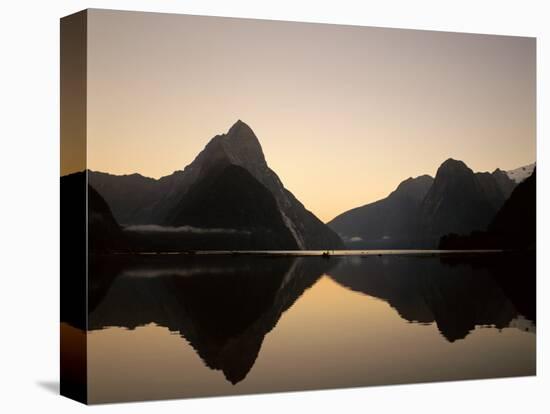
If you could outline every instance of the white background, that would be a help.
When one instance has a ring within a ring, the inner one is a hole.
[[[0,244],[0,411],[5,413],[22,412],[74,412],[86,409],[98,412],[130,411],[135,412],[218,412],[222,410],[245,412],[294,412],[299,410],[321,412],[389,412],[400,411],[430,413],[525,412],[549,412],[549,380],[547,332],[549,284],[545,279],[550,276],[548,257],[548,214],[539,214],[538,320],[537,325],[538,355],[538,376],[533,378],[492,380],[296,393],[106,405],[89,408],[56,395],[58,372],[59,261],[58,257],[59,137],[59,18],[87,7],[246,17],[406,28],[533,36],[537,37],[538,69],[538,211],[549,211],[548,176],[545,161],[548,157],[550,49],[550,15],[545,6],[546,1],[466,0],[451,1],[433,0],[390,0],[375,2],[339,0],[327,1],[278,0],[274,1],[216,0],[131,0],[94,1],[68,0],[47,1],[13,0],[3,2],[0,17],[0,143]],[[403,344],[403,352],[407,352],[407,344]]]

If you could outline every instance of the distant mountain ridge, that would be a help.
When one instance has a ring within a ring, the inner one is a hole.
[[[506,173],[499,169],[492,172],[475,173],[463,162],[450,158],[440,165],[434,179],[427,175],[405,180],[386,198],[343,213],[327,224],[339,234],[350,248],[436,248],[442,235],[450,233],[466,234],[472,231],[485,229],[517,185]]]
[[[178,189],[182,181],[184,171],[177,171],[170,175],[156,179],[143,176],[139,174],[117,175],[95,171],[89,171],[88,176],[89,182],[107,201],[116,219],[121,225],[136,224],[158,224],[161,220],[179,199]]]
[[[290,232],[293,241],[282,245],[278,248],[295,249],[335,249],[343,247],[343,243],[337,234],[328,227],[302,205],[283,185],[276,173],[269,168],[258,139],[250,127],[239,119],[225,134],[215,136],[183,171],[177,171],[170,175],[157,180],[144,177],[137,174],[121,176],[89,171],[89,183],[103,196],[110,206],[117,221],[123,225],[152,224],[167,226],[178,226],[209,222],[208,214],[215,210],[204,211],[202,218],[187,219],[181,209],[189,209],[189,203],[185,199],[192,188],[195,195],[199,192],[207,193],[207,189],[197,190],[199,185],[207,186],[214,171],[219,171],[229,166],[241,167],[247,173],[232,171],[255,188],[255,194],[264,193],[253,183],[258,183],[268,191],[274,199],[278,214],[284,226],[283,233]],[[254,215],[248,214],[250,221],[245,227],[255,228]],[[252,209],[253,205],[243,206],[244,209]],[[281,232],[277,237],[288,239]],[[218,206],[218,212],[224,207]],[[238,203],[233,203],[234,210]],[[214,209],[213,200],[210,206]],[[260,243],[257,248],[263,248]]]
[[[154,234],[138,236],[143,243],[150,239],[154,248],[170,248],[170,244],[178,238],[178,248],[191,248],[194,240],[192,231],[213,228],[226,232],[215,240],[202,231],[201,248],[218,248],[227,245],[227,249],[338,249],[346,246],[353,249],[372,248],[436,248],[442,236],[453,234],[463,235],[485,230],[517,185],[530,170],[528,166],[509,171],[473,172],[464,162],[450,158],[441,164],[434,178],[425,175],[405,180],[386,198],[342,213],[325,225],[299,202],[284,186],[275,172],[269,168],[258,138],[247,124],[239,120],[226,133],[214,136],[191,163],[183,169],[157,180],[136,174],[118,176],[106,173],[89,171],[89,184],[105,199],[118,223],[132,231],[152,225],[156,226]],[[158,226],[182,229],[179,237],[175,231],[163,241],[159,236]],[[184,229],[195,229],[184,236]],[[244,237],[252,233],[255,237]]]

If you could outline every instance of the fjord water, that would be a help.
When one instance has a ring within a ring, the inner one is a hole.
[[[123,256],[91,261],[89,281],[88,356],[89,400],[96,403],[115,401],[156,399],[374,385],[532,375],[536,374],[535,255],[502,253],[419,254],[415,252],[392,252],[395,254],[331,257],[295,257],[283,255],[187,255]]]

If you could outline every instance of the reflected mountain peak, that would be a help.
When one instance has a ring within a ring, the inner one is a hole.
[[[105,266],[91,268],[99,272],[91,280],[95,282],[90,291],[92,296],[89,320],[89,330],[96,330],[111,326],[119,326],[131,329],[152,322],[179,334],[188,341],[209,368],[222,371],[226,379],[234,385],[245,378],[255,362],[266,334],[275,327],[282,314],[294,304],[307,288],[313,285],[336,261],[326,261],[319,257],[308,258],[284,257],[261,258],[256,266],[252,258],[231,256],[205,257],[196,256],[183,261],[179,258],[142,258],[110,264],[110,273]],[[108,279],[101,275],[112,274]],[[152,277],[142,277],[148,273]]]
[[[384,300],[407,322],[424,324],[436,323],[439,331],[445,339],[451,343],[463,339],[478,326],[493,326],[500,329],[513,325],[512,321],[524,314],[534,319],[534,308],[527,310],[534,299],[534,286],[528,278],[518,283],[515,272],[525,271],[526,262],[532,267],[534,260],[506,259],[505,255],[495,255],[478,260],[404,256],[391,258],[375,257],[359,261],[343,261],[330,272],[330,277],[343,286],[355,291]],[[530,285],[526,290],[513,292],[509,284]],[[526,273],[534,275],[534,271]]]

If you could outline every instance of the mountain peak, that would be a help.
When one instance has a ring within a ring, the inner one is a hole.
[[[441,164],[441,165],[438,169],[436,174],[436,178],[443,175],[444,176],[449,174],[453,175],[458,173],[459,174],[472,174],[473,176],[473,172],[463,161],[452,159],[454,158],[449,158]]]
[[[462,161],[460,160],[456,160],[452,158],[449,158],[441,164],[440,168],[452,168],[469,169],[466,164]]]
[[[248,124],[239,119],[231,126],[226,135],[226,137],[234,137],[253,136],[255,139],[256,137],[253,131]]]
[[[215,152],[220,149],[224,155],[228,159],[231,164],[239,165],[257,173],[267,168],[267,166],[260,142],[250,126],[239,119],[238,121],[233,124],[226,134],[215,136],[207,146],[212,151],[206,151],[205,155],[211,152]]]

